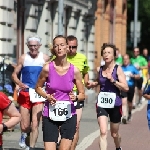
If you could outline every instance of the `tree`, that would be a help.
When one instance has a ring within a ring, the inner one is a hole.
[[[141,21],[141,26],[142,24],[141,31],[141,40],[139,44],[137,45],[141,48],[139,49],[148,48],[150,51],[150,37],[149,39],[150,35],[150,0],[139,0],[139,7],[138,16],[138,20]],[[128,6],[127,4],[128,9],[127,16],[128,16],[127,23],[128,24],[127,27],[128,42],[130,39],[130,22],[134,20],[134,0],[128,0]]]

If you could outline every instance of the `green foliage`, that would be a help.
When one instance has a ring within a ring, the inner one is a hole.
[[[133,56],[133,52],[131,50],[127,50],[127,53],[131,59]]]
[[[139,0],[139,4],[138,7],[139,5],[138,9],[139,7],[138,16],[138,20],[141,21],[141,41],[138,46],[142,49],[146,47],[150,50],[150,43],[149,45],[150,41],[149,39],[150,31],[150,0]],[[128,35],[131,35],[130,34],[130,22],[134,20],[134,0],[128,0],[127,3],[128,1],[127,8],[128,8],[127,15],[128,19],[127,20],[127,29]],[[128,36],[128,41],[130,38],[130,36],[129,36]]]

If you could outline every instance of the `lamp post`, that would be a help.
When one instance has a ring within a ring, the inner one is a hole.
[[[137,28],[138,14],[138,5],[139,1],[138,0],[134,0],[134,47],[137,47]]]

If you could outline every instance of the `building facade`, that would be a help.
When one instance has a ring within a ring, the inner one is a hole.
[[[127,3],[126,0],[67,0],[63,0],[63,4],[62,27],[62,34],[66,36],[69,35],[75,35],[78,39],[78,51],[86,55],[88,60],[88,63],[90,67],[89,75],[91,80],[95,78],[95,72],[96,67],[100,65],[101,55],[100,57],[101,48],[102,44],[107,42],[114,43],[120,50],[123,55],[126,51],[126,19],[127,21],[126,12],[127,12],[126,7]],[[42,38],[42,42],[41,51],[49,55],[51,55],[48,48],[48,44],[51,43],[53,38],[58,34],[59,21],[59,0],[0,0],[0,56],[8,56],[14,60],[20,56],[28,51],[26,44],[26,38],[31,34],[38,34]]]
[[[98,18],[95,21],[95,67],[99,66],[100,65],[101,55],[101,47],[103,43],[114,43],[119,50],[120,50],[121,54],[125,54],[126,52],[126,37],[127,19],[127,1],[125,0],[98,0],[97,3],[97,9],[95,13],[96,18]]]
[[[48,44],[52,42],[52,40],[58,33],[58,26],[59,22],[58,18],[59,12],[58,8],[59,2],[58,0],[0,0],[0,16],[1,14],[0,21],[0,56],[8,56],[16,58],[19,58],[20,55],[28,51],[26,44],[26,39],[29,35],[34,34],[38,34],[42,39],[42,45],[41,50],[45,53],[51,55],[48,48]],[[91,80],[94,78],[94,72],[93,74],[94,65],[93,61],[95,57],[94,40],[95,42],[94,31],[95,15],[97,0],[81,0],[83,1],[77,0],[64,0],[63,9],[63,23],[62,34],[66,36],[69,35],[75,35],[78,39],[78,51],[86,55],[87,56],[89,65],[91,70],[89,71]]]

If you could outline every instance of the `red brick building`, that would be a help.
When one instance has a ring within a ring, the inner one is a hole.
[[[96,52],[95,67],[99,66],[100,65],[101,53],[101,47],[103,43],[114,43],[120,50],[121,54],[125,54],[126,52],[126,37],[127,19],[127,0],[98,0],[97,3],[97,9],[95,15],[97,18],[95,21],[95,48]]]

